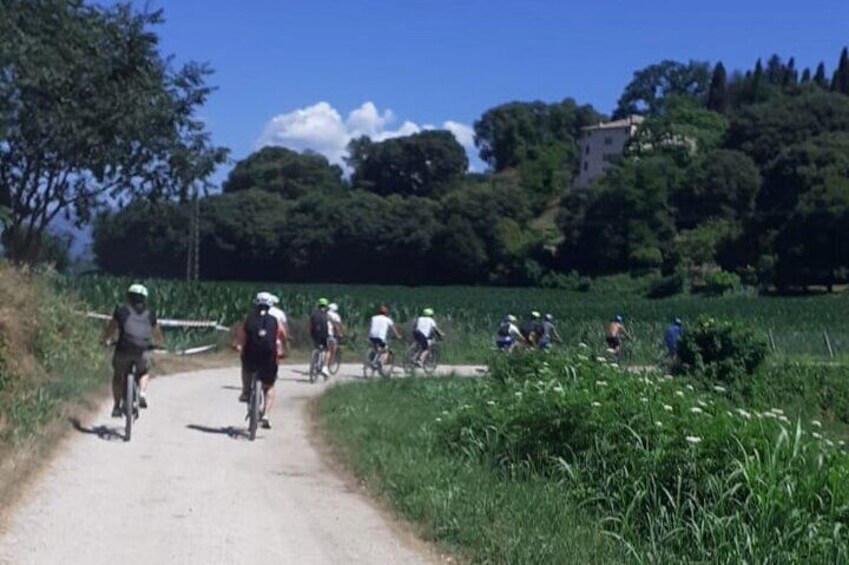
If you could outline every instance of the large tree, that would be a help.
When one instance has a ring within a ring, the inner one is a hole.
[[[463,148],[451,132],[443,130],[429,130],[414,134],[375,142],[366,137],[353,140],[349,145],[348,163],[353,169],[351,180],[353,186],[384,195],[394,194],[428,196],[462,178],[468,168],[468,158]]]
[[[82,225],[100,208],[138,196],[160,199],[172,197],[187,199],[192,192],[205,187],[204,181],[227,155],[225,150],[211,146],[209,136],[194,111],[203,104],[212,90],[204,82],[210,70],[194,62],[177,69],[159,53],[158,38],[152,28],[163,20],[160,12],[135,12],[130,5],[104,6],[84,4],[81,0],[4,0],[0,5],[0,149],[0,183],[11,205],[11,214],[2,238],[9,256],[17,261],[37,261],[46,227],[61,214]]]
[[[296,199],[312,191],[340,191],[344,185],[342,178],[343,170],[337,165],[331,165],[325,157],[317,153],[305,152],[301,153],[282,147],[265,147],[237,163],[222,186],[225,193],[256,189],[277,194],[286,199]]]
[[[617,104],[616,117],[625,117],[631,114],[657,114],[662,111],[665,103],[670,96],[689,96],[703,104],[707,94],[710,78],[710,66],[707,62],[693,61],[686,63],[669,60],[665,60],[659,63],[650,65],[635,72],[631,81],[624,90]]]

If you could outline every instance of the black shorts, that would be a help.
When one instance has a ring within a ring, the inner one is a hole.
[[[385,341],[379,338],[370,337],[369,340],[376,348],[380,349],[384,349],[387,345]]]
[[[314,348],[319,349],[326,349],[328,342],[328,334],[322,335],[311,335],[312,340],[313,342]]]
[[[421,332],[416,330],[413,335],[415,342],[420,346],[421,350],[425,351],[429,349],[429,341],[428,337]]]
[[[251,375],[256,374],[258,380],[268,386],[274,386],[278,377],[278,366],[276,359],[243,355],[241,359],[243,371]]]
[[[607,343],[610,348],[615,349],[619,348],[621,345],[621,339],[618,337],[613,337],[609,336],[605,339],[607,339]]]

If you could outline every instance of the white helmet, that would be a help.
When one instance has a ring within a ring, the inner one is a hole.
[[[136,283],[131,285],[126,293],[133,295],[137,295],[146,298],[148,297],[148,290],[144,285]]]
[[[338,310],[338,305],[335,303],[331,303],[330,305],[329,303],[328,310],[331,312],[337,312]]]
[[[254,304],[258,306],[264,306],[269,308],[274,305],[274,295],[268,292],[264,291],[257,294],[254,299]]]
[[[512,315],[513,314],[508,314],[506,318],[508,322],[515,323],[517,320],[516,316]]]

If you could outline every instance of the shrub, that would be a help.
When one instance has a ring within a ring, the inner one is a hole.
[[[679,294],[683,292],[685,287],[685,281],[683,275],[679,274],[674,274],[669,276],[657,279],[650,284],[646,294],[648,298],[656,299],[665,298]]]
[[[720,296],[733,291],[739,290],[742,286],[741,280],[738,274],[723,271],[715,271],[707,273],[705,277],[703,292],[707,295],[714,296]]]
[[[687,330],[680,342],[678,352],[681,371],[708,379],[711,385],[715,380],[730,384],[741,377],[752,374],[761,364],[767,355],[768,345],[766,339],[749,327],[740,322],[703,317],[699,319],[694,327]]]

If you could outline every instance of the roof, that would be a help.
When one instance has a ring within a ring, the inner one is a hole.
[[[626,118],[618,120],[602,123],[596,125],[583,127],[581,131],[587,131],[611,129],[620,129],[629,128],[640,124],[646,119],[640,115],[632,115]]]

